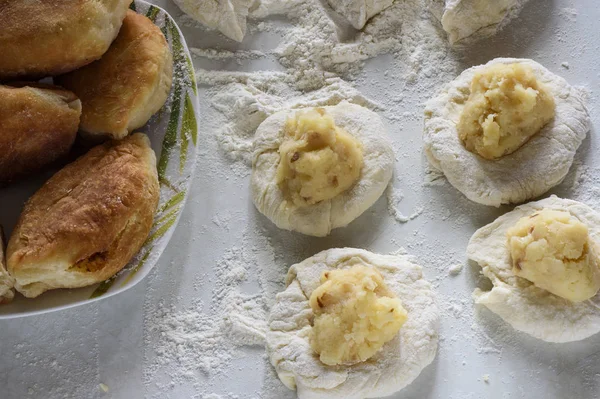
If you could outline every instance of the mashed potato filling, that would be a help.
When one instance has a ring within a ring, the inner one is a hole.
[[[381,274],[375,268],[358,265],[348,269],[334,270],[323,273],[320,286],[311,294],[310,305],[314,314],[314,321],[310,343],[312,348],[325,365],[349,365],[367,360],[379,351],[385,343],[393,339],[407,319],[407,313],[401,302],[386,285]]]
[[[507,231],[508,243],[512,260],[512,269],[515,275],[522,277],[530,281],[535,285],[565,299],[575,302],[584,301],[594,296],[600,288],[600,271],[593,248],[593,243],[589,237],[587,226],[566,211],[544,209],[529,216],[523,217],[512,228]]]
[[[457,128],[460,139],[466,148],[486,159],[493,160],[515,152],[555,116],[555,102],[548,88],[538,81],[532,69],[528,66],[520,64],[498,64],[490,66],[475,74],[471,83],[470,94],[461,113]]]
[[[279,148],[280,160],[277,172],[277,183],[286,196],[297,206],[307,206],[331,199],[350,188],[359,179],[363,163],[362,148],[360,142],[344,130],[336,126],[332,117],[326,113],[324,109],[317,108],[306,111],[301,111],[287,121],[285,129],[285,138]]]

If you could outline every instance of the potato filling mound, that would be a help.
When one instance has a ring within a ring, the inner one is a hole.
[[[326,113],[324,109],[317,108],[299,112],[287,121],[285,129],[285,138],[279,147],[280,161],[277,171],[277,183],[286,196],[297,206],[301,207],[315,204],[332,198],[352,187],[359,178],[363,164],[362,148],[359,141],[342,129],[336,126],[332,117]]]
[[[377,353],[385,343],[394,338],[407,318],[407,313],[401,302],[386,285],[381,274],[375,268],[358,265],[351,268],[324,272],[321,278],[321,284],[310,296],[310,305],[314,314],[314,321],[310,341],[311,347],[325,365],[349,365],[365,361]]]
[[[512,228],[507,231],[508,243],[512,260],[512,269],[515,275],[522,277],[530,281],[536,286],[573,302],[578,302],[586,300],[594,296],[600,288],[600,271],[594,251],[593,244],[589,237],[587,226],[566,211],[544,209],[529,216],[523,217]]]
[[[533,70],[528,66],[520,64],[496,64],[476,73],[471,83],[470,94],[461,114],[457,127],[459,137],[467,150],[478,154],[485,159],[493,160],[515,152],[555,116],[555,103],[551,92],[537,80]]]

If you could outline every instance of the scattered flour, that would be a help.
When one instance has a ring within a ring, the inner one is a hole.
[[[159,396],[165,392],[186,381],[197,382],[202,376],[210,381],[216,376],[223,374],[233,359],[239,356],[239,348],[264,344],[266,324],[266,307],[262,294],[247,295],[242,292],[242,285],[249,278],[247,267],[256,262],[256,253],[245,246],[238,246],[228,250],[215,266],[216,281],[212,293],[212,299],[208,307],[199,299],[194,299],[192,305],[181,312],[161,302],[146,311],[147,316],[145,340],[152,353],[146,354],[146,361],[150,366],[146,368],[144,377],[146,386],[155,383],[159,390]],[[204,281],[200,281],[196,289],[201,291]],[[160,379],[161,372],[164,378]],[[163,379],[168,382],[161,383]]]
[[[283,109],[330,105],[346,100],[374,109],[398,126],[407,121],[421,123],[422,103],[444,83],[454,78],[463,67],[460,54],[448,46],[445,34],[427,10],[428,0],[399,0],[371,19],[361,31],[337,24],[319,0],[263,1],[248,9],[248,31],[252,33],[269,32],[282,37],[274,50],[227,50],[212,48],[192,48],[195,57],[240,62],[270,57],[281,65],[282,70],[246,72],[201,69],[197,71],[198,83],[206,94],[204,122],[216,128],[204,130],[218,143],[221,154],[202,154],[208,157],[224,157],[234,176],[242,180],[250,171],[253,135],[257,127],[269,116]],[[182,381],[191,382],[203,398],[218,399],[236,396],[211,393],[232,364],[248,348],[263,345],[267,314],[277,292],[281,290],[288,266],[309,256],[325,245],[287,232],[249,231],[239,245],[228,250],[214,267],[216,278],[211,300],[196,300],[183,310],[162,303],[156,304],[146,311],[146,340],[153,353],[148,354],[145,383],[157,386],[161,398]],[[429,203],[440,200],[423,197],[407,217],[399,209],[399,204],[422,186],[425,192],[452,190],[439,172],[427,170],[419,181],[406,183],[403,191],[390,185],[386,193],[388,211],[407,233],[401,238],[391,238],[390,245],[395,248],[406,247],[411,254],[418,254],[417,263],[423,264],[426,276],[438,289],[443,279],[462,273],[465,241],[440,241],[427,235],[407,222],[423,215],[419,220],[425,223],[434,219],[451,221],[451,234],[471,222],[469,211],[473,205],[463,198],[433,209]],[[461,329],[453,332],[446,331],[443,338],[459,346],[475,340],[475,353],[501,355],[501,341],[496,342],[477,322],[469,292],[439,296],[440,305],[448,318],[461,320]],[[363,72],[368,60],[385,53],[386,63],[377,71],[394,83],[394,90],[377,102],[363,95],[357,87],[373,86],[384,91],[386,82],[371,81]],[[579,163],[573,176],[575,195],[585,201],[600,197],[600,173]],[[261,394],[250,393],[242,397],[281,398],[290,393],[279,382],[265,359],[265,378]],[[223,213],[213,216],[212,223],[228,232],[240,215]],[[407,137],[419,137],[419,132],[399,129],[392,138],[401,146]],[[247,294],[244,288],[252,280],[259,285],[259,294]],[[274,23],[266,17],[284,18],[287,24]],[[195,22],[184,16],[185,25],[194,26]],[[205,284],[200,276],[197,284],[199,292]],[[591,184],[594,189],[577,189]]]
[[[414,219],[420,215],[424,211],[423,207],[419,206],[415,209],[411,215],[405,216],[398,208],[399,203],[403,200],[404,196],[401,190],[398,189],[392,186],[394,185],[389,185],[386,191],[386,195],[388,207],[388,211],[394,218],[397,222],[402,223],[406,223]]]

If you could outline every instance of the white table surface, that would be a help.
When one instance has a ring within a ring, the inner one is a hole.
[[[425,204],[425,214],[405,224],[396,223],[389,215],[384,197],[358,222],[322,241],[278,233],[253,208],[248,198],[247,179],[233,176],[228,179],[201,172],[210,169],[201,155],[191,194],[170,245],[149,277],[127,292],[90,305],[33,317],[0,321],[0,398],[71,398],[210,397],[209,391],[190,384],[176,384],[166,392],[153,381],[145,381],[144,373],[152,362],[152,347],[157,342],[147,334],[150,313],[159,300],[183,310],[196,295],[210,301],[210,285],[201,293],[192,287],[199,275],[211,276],[211,266],[235,243],[254,229],[261,228],[276,237],[274,245],[286,245],[289,237],[305,256],[332,246],[355,246],[385,253],[403,246],[419,257],[429,279],[435,282],[442,308],[441,340],[437,358],[410,387],[394,397],[401,398],[439,399],[454,398],[546,398],[587,399],[600,398],[600,334],[580,342],[559,345],[546,343],[512,331],[505,323],[485,310],[474,310],[469,295],[476,285],[478,269],[467,264],[463,254],[468,239],[474,230],[504,211],[472,205],[448,185],[411,190],[403,181],[404,174],[416,174],[412,179],[420,179],[424,169],[420,148],[421,120],[406,121],[402,131],[414,134],[396,171],[399,175],[394,184],[403,190],[406,196],[401,205],[407,215],[419,203]],[[574,84],[584,85],[592,92],[590,106],[595,127],[579,152],[578,161],[590,166],[590,173],[598,175],[600,146],[595,135],[600,124],[598,91],[600,80],[600,8],[595,0],[532,0],[518,20],[496,38],[482,42],[468,51],[466,65],[479,64],[497,56],[533,57]],[[259,398],[265,364],[260,349],[248,349],[243,364],[231,365],[231,375],[219,377],[213,391],[226,397]],[[573,179],[568,178],[556,192],[575,198],[584,198],[599,209],[600,200],[572,187]],[[434,267],[445,252],[450,262],[457,259],[466,266],[459,276],[449,277],[446,268]],[[193,29],[183,30],[191,47],[221,41],[218,33],[195,37]],[[217,144],[201,122],[202,152],[217,151]],[[388,58],[384,56],[366,62],[366,75],[385,69]],[[273,38],[252,37],[242,44],[242,48],[262,47]],[[519,32],[540,31],[533,42],[518,42]],[[207,105],[206,88],[200,88],[201,113],[215,112]],[[182,14],[172,2],[155,1],[176,16]],[[577,9],[575,23],[559,11],[566,8]],[[214,216],[229,214],[228,222],[219,226],[212,222]],[[242,67],[246,70],[260,69],[262,64],[251,60]],[[213,64],[196,59],[197,66],[206,68]],[[234,50],[236,45],[227,40],[223,46]],[[360,226],[367,221],[372,228],[365,232]],[[109,387],[107,394],[99,389],[100,382]],[[398,129],[397,122],[389,121],[391,131]],[[473,320],[477,326],[465,326],[465,320]],[[593,176],[582,183],[594,186]],[[238,67],[231,62],[224,66],[231,69]],[[569,62],[569,69],[560,66],[562,62]],[[482,381],[485,374],[489,375],[489,382]],[[284,268],[290,265],[271,265]]]

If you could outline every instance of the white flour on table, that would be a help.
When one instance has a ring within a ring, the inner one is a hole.
[[[264,32],[280,36],[282,41],[272,50],[227,50],[216,48],[191,49],[194,56],[205,59],[233,61],[241,64],[263,58],[276,61],[284,70],[247,72],[201,69],[197,71],[198,84],[206,91],[209,109],[203,115],[204,123],[213,128],[203,131],[218,143],[221,154],[203,153],[215,166],[226,160],[229,170],[208,170],[223,176],[231,175],[241,183],[246,181],[250,170],[253,136],[256,129],[268,116],[283,109],[331,105],[347,100],[375,110],[396,126],[392,136],[400,164],[405,165],[413,154],[408,153],[402,141],[403,134],[420,140],[420,134],[403,130],[405,121],[419,124],[422,118],[422,103],[442,85],[455,77],[462,70],[460,55],[449,47],[445,35],[427,9],[428,0],[399,0],[368,22],[362,31],[338,28],[318,0],[289,0],[258,3],[258,8],[250,9],[248,31],[253,34]],[[310,238],[298,238],[287,232],[247,231],[240,245],[229,250],[215,268],[218,279],[211,303],[198,301],[182,311],[159,305],[147,314],[152,314],[146,326],[148,346],[155,352],[147,367],[146,384],[152,384],[162,372],[170,382],[157,387],[164,397],[174,387],[168,384],[191,383],[202,398],[235,397],[216,393],[220,379],[233,367],[233,362],[249,348],[262,346],[268,310],[277,292],[282,289],[287,267],[313,254]],[[463,198],[433,209],[427,192],[454,190],[438,172],[423,171],[417,178],[404,176],[396,183],[402,187],[389,186],[387,193],[389,215],[404,228],[410,228],[412,220],[452,220],[454,232],[471,222],[469,211],[473,205]],[[446,245],[415,228],[399,242],[392,236],[391,241],[395,248],[405,246],[411,254],[417,254],[436,289],[447,279],[457,281],[472,273],[461,272],[465,262],[463,249],[458,245]],[[442,331],[442,339],[452,342],[477,342],[479,354],[498,354],[502,350],[475,321],[476,315],[468,292],[452,295],[440,294],[438,299],[447,318],[461,319],[461,329]],[[377,55],[384,55],[386,61],[378,70],[398,89],[378,102],[362,94],[356,87],[370,86],[386,91],[386,82],[371,81],[363,72],[367,62]],[[263,355],[265,374],[260,392],[247,393],[244,397],[275,399],[296,396],[282,385]],[[405,215],[399,210],[403,195],[422,190],[426,193]],[[214,215],[213,222],[227,230],[235,228],[236,217]],[[243,292],[243,287],[251,279],[260,287],[259,293],[250,295]],[[288,20],[287,25],[264,18],[274,15]],[[184,17],[188,26],[193,24]]]

